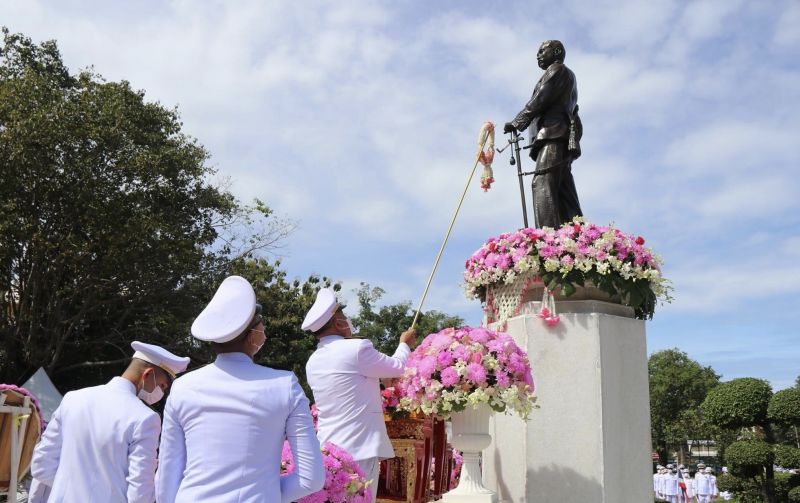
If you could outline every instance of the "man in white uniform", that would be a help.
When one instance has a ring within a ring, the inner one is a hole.
[[[664,498],[667,502],[672,503],[677,503],[678,494],[679,490],[679,479],[676,468],[671,468],[673,469],[667,471],[664,478],[665,482]]]
[[[690,476],[688,469],[684,468],[681,473],[682,492],[682,500],[679,497],[679,502],[686,503],[692,503],[694,495],[693,486],[693,481]]]
[[[713,469],[710,467],[705,468],[705,473],[708,478],[709,490],[709,501],[713,501],[716,500],[719,493],[717,486],[717,481],[716,477],[713,473]]]
[[[656,499],[661,499],[660,486],[660,479],[662,467],[660,464],[656,466],[656,470],[653,475],[653,487],[654,495]]]
[[[177,373],[184,371],[190,358],[180,358],[160,347],[135,341],[131,345],[135,352],[132,361],[121,377],[115,377],[107,384],[83,389],[67,393],[53,416],[34,452],[30,471],[40,486],[49,486],[49,503],[108,503],[121,502],[151,503],[155,500],[154,483],[158,440],[161,426],[158,414],[141,401],[151,405],[159,401]]]
[[[701,463],[698,463],[697,468],[697,472],[695,475],[695,487],[698,503],[709,503],[711,500],[711,490],[710,481],[705,471],[705,464]]]
[[[326,481],[320,446],[314,431],[308,401],[293,372],[275,370],[254,363],[253,358],[267,339],[253,287],[243,277],[231,276],[224,280],[210,302],[193,323],[191,330],[194,337],[202,341],[210,341],[217,356],[214,362],[188,374],[176,381],[166,404],[156,480],[157,499],[159,503],[288,503],[320,490]],[[291,446],[296,468],[293,474],[280,478],[281,451],[286,438]]]
[[[378,378],[394,378],[402,376],[405,368],[405,362],[411,350],[409,345],[415,342],[415,332],[412,328],[402,333],[396,353],[390,357],[377,351],[370,340],[352,339],[353,331],[351,323],[336,300],[334,292],[328,288],[319,290],[315,303],[309,311],[302,325],[303,330],[312,331],[319,339],[318,347],[307,362],[306,371],[308,381],[313,393],[318,412],[318,435],[321,443],[330,442],[344,448],[363,469],[367,479],[372,481],[371,489],[374,502],[376,494],[380,460],[395,457],[385,426]]]

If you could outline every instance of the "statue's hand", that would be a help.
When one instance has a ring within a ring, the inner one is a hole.
[[[510,122],[506,122],[503,130],[505,135],[506,134],[516,131],[516,127]]]

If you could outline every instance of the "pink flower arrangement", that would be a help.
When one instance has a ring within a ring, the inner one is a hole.
[[[453,468],[450,475],[450,484],[449,488],[452,489],[458,486],[461,470],[463,463],[463,458],[461,453],[457,450],[453,450],[453,457],[454,463]]]
[[[312,418],[313,426],[315,431],[318,431],[318,409],[315,403],[310,405],[310,413]]]
[[[495,180],[492,175],[491,171],[484,173],[481,178],[480,183],[481,188],[484,192],[488,191],[491,187]]]
[[[670,301],[671,285],[661,274],[661,259],[645,246],[644,238],[626,234],[612,226],[596,226],[579,217],[559,228],[528,228],[491,238],[466,261],[464,275],[467,297],[485,300],[488,286],[513,283],[520,276],[539,278],[550,290],[559,287],[563,295],[568,296],[575,292],[575,287],[593,285],[613,296],[620,298],[624,304],[633,307],[638,318],[652,318],[657,300]]]
[[[515,411],[526,419],[535,401],[533,394],[534,384],[527,355],[509,335],[482,328],[464,327],[456,329],[450,328],[428,335],[409,357],[405,374],[398,385],[403,395],[400,401],[400,408],[412,412],[421,412],[447,418],[453,412],[463,411],[467,406],[475,407],[481,404],[487,404],[497,412]]]
[[[360,467],[345,450],[331,443],[327,442],[322,448],[323,458],[326,474],[325,484],[322,490],[300,499],[297,503],[372,503],[372,495],[367,485],[378,481],[366,481],[364,472]],[[289,442],[284,442],[281,463],[281,475],[287,475],[294,472],[295,466]]]
[[[403,395],[402,391],[398,385],[399,379],[387,379],[381,381],[385,382],[385,387],[381,390],[382,404],[383,412],[394,418],[401,418],[409,416],[407,412],[399,409],[400,401]]]

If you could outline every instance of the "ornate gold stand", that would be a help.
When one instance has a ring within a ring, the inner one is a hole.
[[[396,456],[381,463],[381,470],[378,482],[378,503],[394,503],[398,502],[421,503],[440,499],[442,494],[448,490],[452,459],[452,451],[447,444],[444,422],[429,417],[387,420],[386,425]]]

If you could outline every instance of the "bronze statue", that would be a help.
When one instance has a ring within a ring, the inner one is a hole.
[[[576,79],[574,73],[564,64],[565,52],[563,44],[556,40],[547,40],[541,44],[537,54],[538,66],[545,71],[536,86],[530,99],[516,117],[503,128],[505,133],[523,131],[531,125],[529,147],[531,157],[536,163],[532,185],[536,227],[548,226],[556,228],[582,214],[571,170],[572,161],[581,155],[579,141],[582,135],[582,125],[578,115]]]

